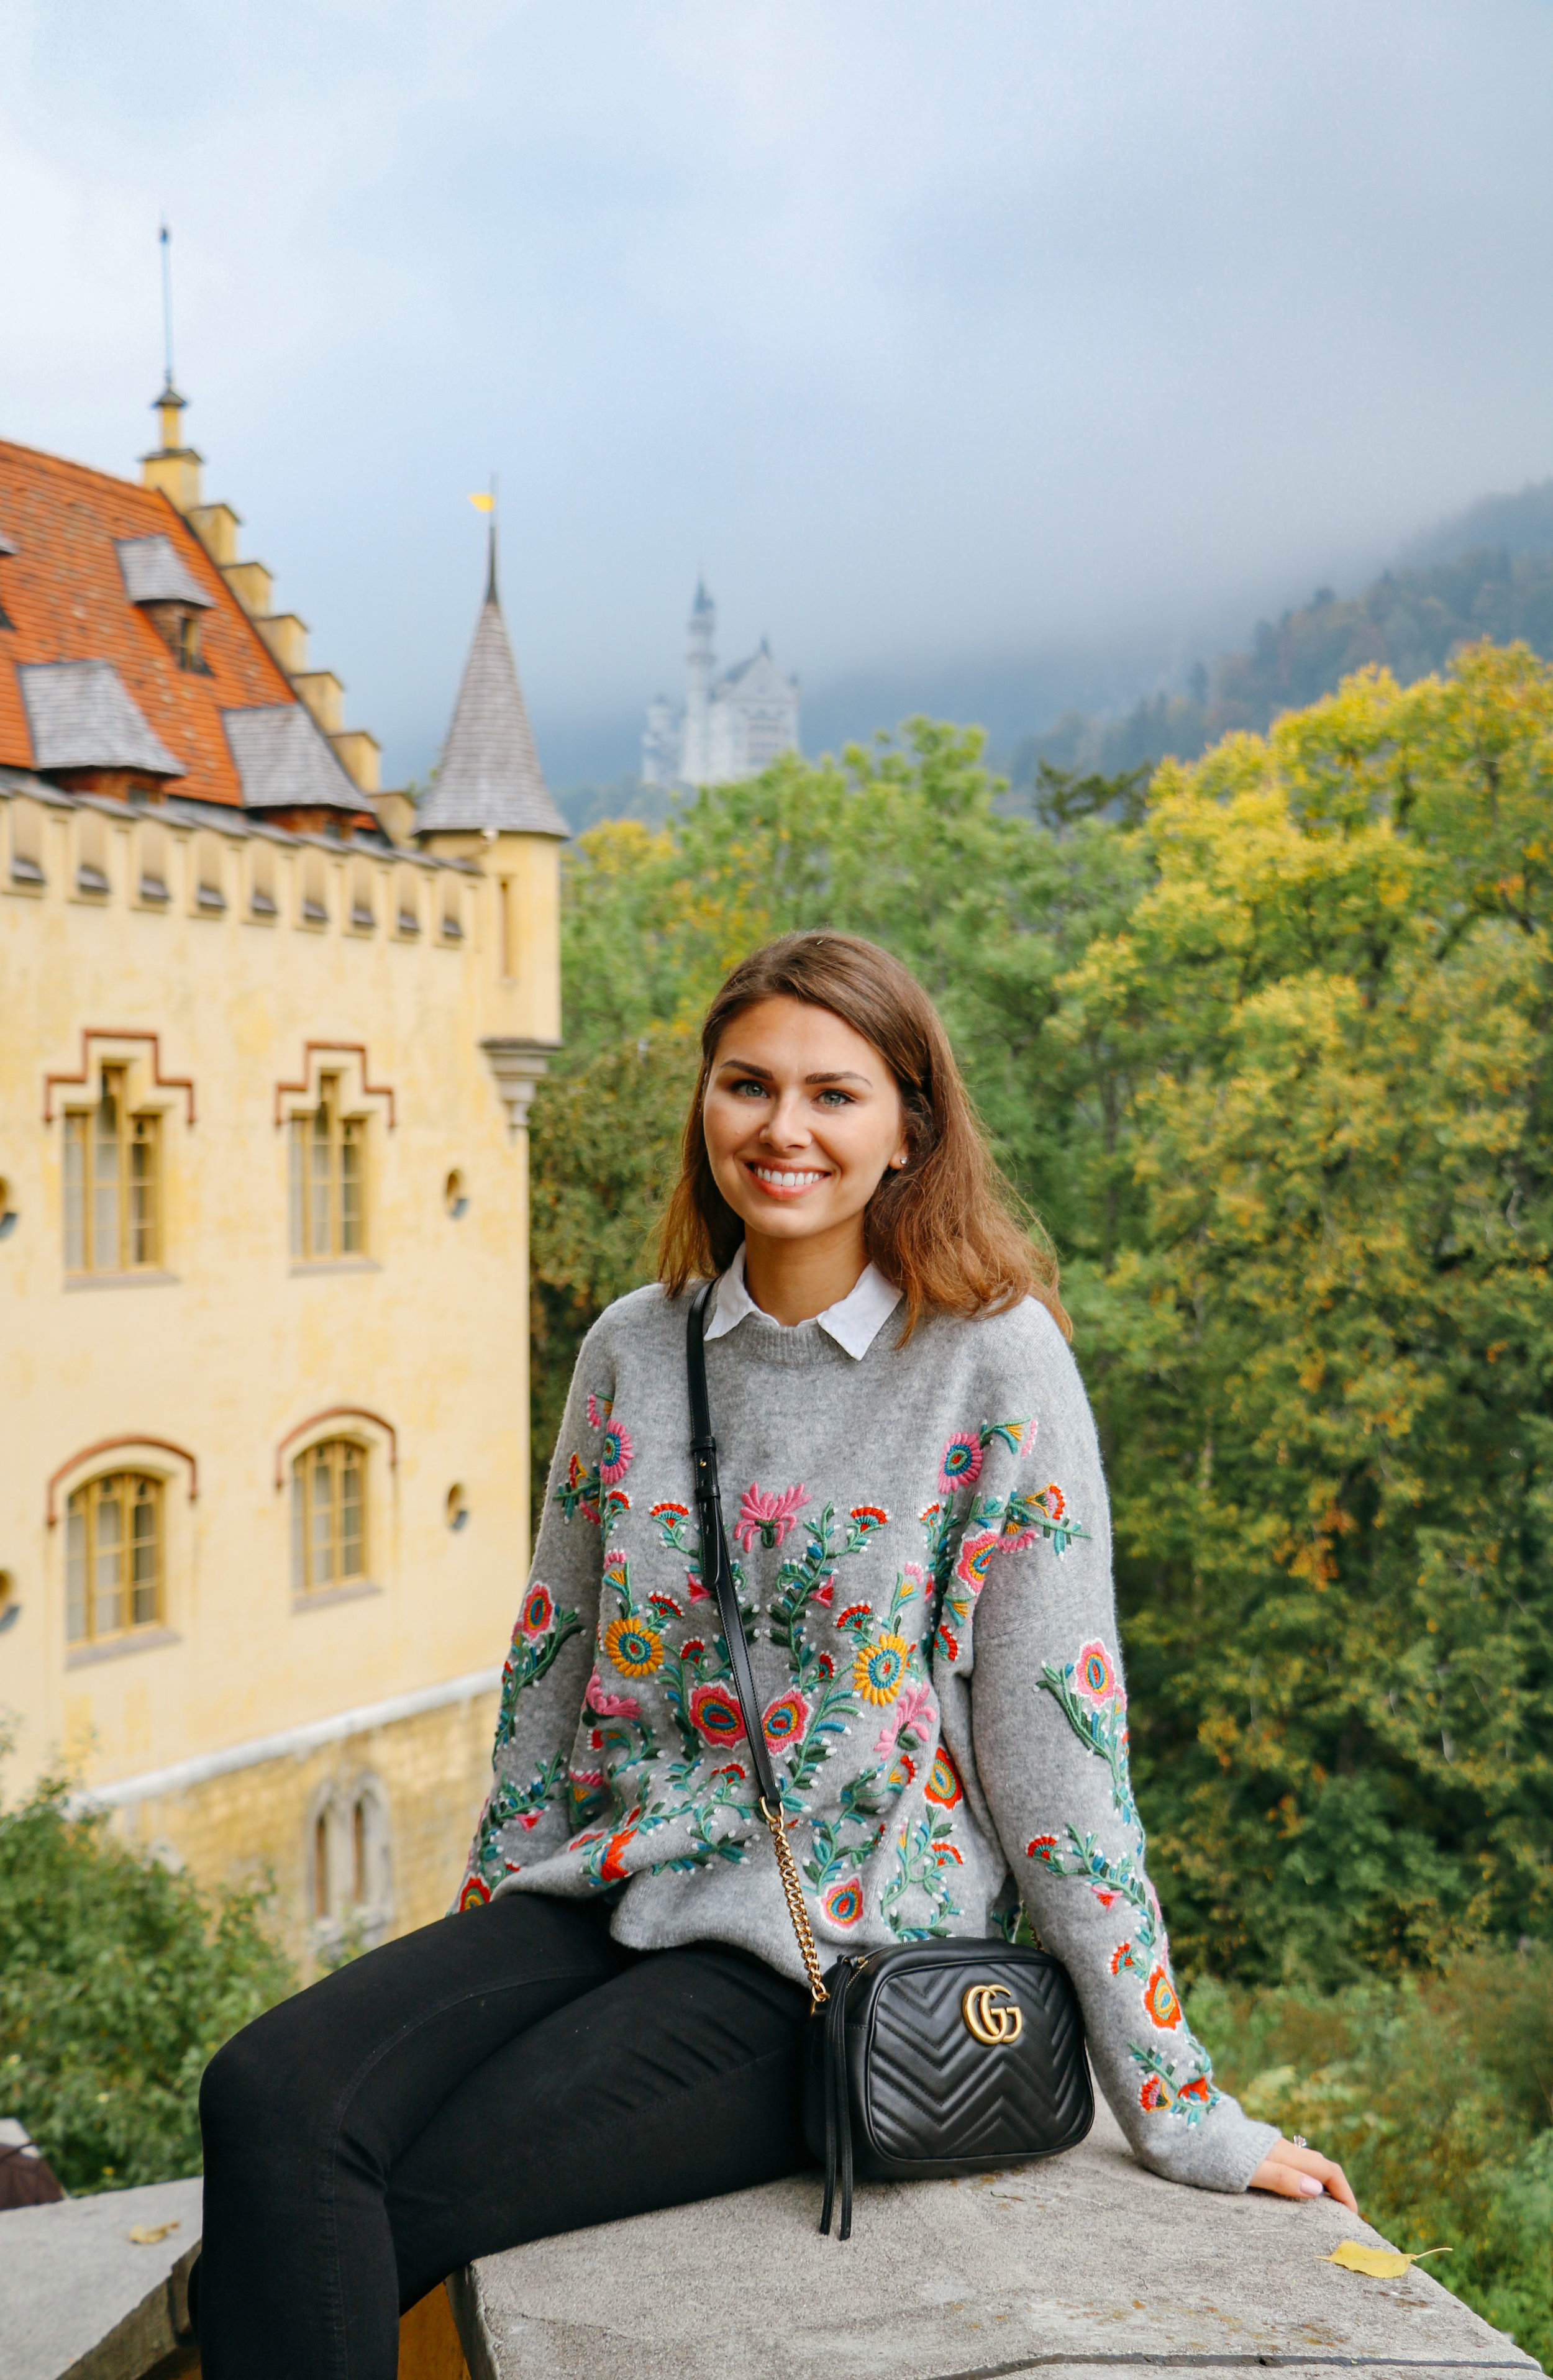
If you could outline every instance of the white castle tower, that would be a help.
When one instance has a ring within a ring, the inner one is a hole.
[[[677,718],[667,698],[661,695],[649,708],[642,742],[641,779],[647,784],[696,786],[737,781],[758,773],[783,752],[799,750],[797,680],[780,672],[764,638],[756,652],[718,679],[714,649],[717,607],[699,577],[687,625],[686,686],[684,710]]]

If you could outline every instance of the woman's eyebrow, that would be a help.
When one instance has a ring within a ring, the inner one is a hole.
[[[871,1088],[871,1079],[865,1075],[849,1070],[828,1070],[807,1074],[803,1079],[807,1086],[819,1086],[835,1083],[851,1082]],[[731,1057],[718,1062],[717,1073],[732,1070],[746,1075],[758,1076],[769,1081],[774,1079],[772,1071],[757,1062]]]

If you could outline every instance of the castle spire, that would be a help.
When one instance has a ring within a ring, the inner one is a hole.
[[[493,832],[568,837],[569,832],[546,786],[497,592],[494,484],[488,505],[489,535],[487,588],[436,779],[416,814],[416,833]]]

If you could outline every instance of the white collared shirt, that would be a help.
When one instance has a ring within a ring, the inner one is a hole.
[[[861,1359],[900,1301],[901,1293],[870,1261],[849,1293],[817,1317],[819,1324],[852,1358]],[[760,1313],[745,1282],[745,1248],[742,1243],[732,1263],[717,1283],[714,1313],[704,1330],[709,1342],[729,1332],[749,1314]]]

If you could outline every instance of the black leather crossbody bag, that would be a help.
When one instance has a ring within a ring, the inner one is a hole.
[[[1079,2143],[1092,2126],[1094,2109],[1080,2007],[1067,1970],[1046,1951],[994,1939],[928,1939],[841,1959],[823,1976],[763,1725],[733,1576],[722,1510],[706,1374],[704,1330],[711,1282],[691,1303],[687,1339],[695,1490],[704,1575],[715,1597],[764,1821],[770,1829],[787,1904],[807,1976],[812,2007],[804,2058],[804,2129],[809,2149],[825,2165],[826,2183],[819,2229],[828,2234],[840,2192],[840,2239],[850,2237],[853,2180],[896,2180],[984,2171],[1057,2154]]]

